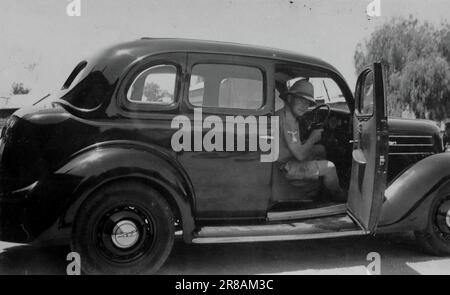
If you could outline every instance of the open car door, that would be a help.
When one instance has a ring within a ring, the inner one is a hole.
[[[357,82],[355,94],[355,109],[353,115],[353,140],[352,163],[352,171],[347,204],[350,215],[357,220],[362,228],[369,232],[373,232],[376,228],[383,200],[386,183],[388,148],[388,131],[382,63],[374,63],[373,67],[365,69],[360,75]]]

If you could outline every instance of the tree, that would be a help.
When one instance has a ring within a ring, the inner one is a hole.
[[[411,16],[407,19],[394,19],[377,29],[364,44],[358,44],[355,51],[354,58],[355,68],[358,73],[366,66],[375,61],[383,60],[386,66],[387,96],[388,111],[390,116],[399,116],[408,105],[418,118],[425,118],[441,120],[450,116],[450,26],[444,23],[438,28],[426,22],[422,24]]]
[[[166,90],[162,90],[159,85],[153,82],[150,82],[145,84],[143,93],[147,100],[153,102],[157,102],[161,100],[162,98],[167,97],[172,97],[172,95]]]
[[[160,95],[161,90],[158,84],[157,84],[153,82],[150,82],[145,84],[143,94],[144,92],[144,96],[148,99],[146,100],[154,102],[158,101],[158,99]]]
[[[30,90],[29,88],[25,88],[21,82],[20,83],[14,82],[12,85],[12,93],[13,95],[22,94],[27,94],[31,91]]]

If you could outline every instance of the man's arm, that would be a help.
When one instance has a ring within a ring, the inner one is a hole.
[[[298,134],[294,135],[297,137],[296,141],[292,140],[292,139],[287,132],[284,132],[285,140],[286,143],[288,148],[291,153],[297,160],[302,161],[306,159],[312,148],[317,141],[318,141],[317,136],[312,136],[313,134],[302,144],[298,135]]]

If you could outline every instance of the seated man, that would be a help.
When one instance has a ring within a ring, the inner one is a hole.
[[[333,163],[325,159],[325,148],[321,145],[316,144],[321,138],[323,129],[316,129],[312,131],[308,139],[303,144],[300,139],[299,118],[305,114],[310,106],[315,105],[313,84],[304,79],[295,82],[287,92],[280,96],[285,102],[285,106],[277,112],[280,119],[279,160],[281,169],[285,172],[285,177],[290,180],[313,180],[322,177],[324,184],[335,200],[341,202],[346,200],[346,195],[340,186],[335,166]]]

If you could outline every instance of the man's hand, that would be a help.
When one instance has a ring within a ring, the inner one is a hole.
[[[314,144],[320,141],[322,137],[322,132],[325,130],[323,129],[313,129],[309,137],[309,140]]]

